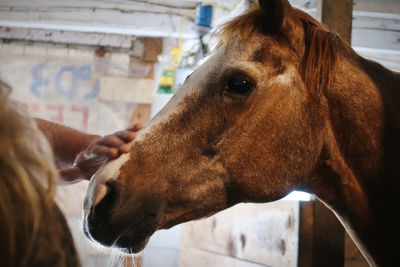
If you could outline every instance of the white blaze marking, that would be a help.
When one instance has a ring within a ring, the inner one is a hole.
[[[202,65],[194,72],[191,78],[191,82],[178,91],[162,110],[154,117],[149,122],[144,125],[143,129],[138,132],[135,139],[131,143],[139,142],[144,139],[147,134],[151,133],[156,125],[167,122],[172,114],[179,112],[178,108],[186,96],[193,94],[194,90],[201,90],[201,84],[205,77],[209,77],[213,73],[221,70],[221,65],[225,63],[225,60],[222,60],[225,56],[223,47],[221,47]],[[93,176],[90,182],[85,199],[84,208],[87,213],[90,207],[100,202],[106,193],[103,186],[108,180],[116,180],[118,177],[120,168],[130,159],[130,153],[122,155],[118,158],[107,163]]]

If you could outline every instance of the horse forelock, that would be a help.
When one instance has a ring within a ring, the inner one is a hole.
[[[291,39],[296,38],[299,32],[290,32],[294,29],[289,24],[298,23],[297,27],[303,28],[304,34],[301,39],[304,49],[299,56],[301,60],[299,71],[306,86],[311,90],[324,91],[330,84],[334,75],[334,69],[338,60],[338,56],[343,52],[348,56],[356,55],[349,45],[337,34],[328,30],[328,28],[303,11],[293,8],[286,12],[285,16],[286,26],[281,29],[271,29],[267,22],[261,8],[257,7],[248,11],[242,15],[224,24],[217,31],[220,37],[217,47],[228,46],[235,40],[239,39],[243,42],[250,41],[250,39],[256,35],[271,35],[281,43],[287,41],[293,51],[299,50],[292,43],[297,42]],[[263,54],[263,48],[257,50],[254,56],[256,62]]]

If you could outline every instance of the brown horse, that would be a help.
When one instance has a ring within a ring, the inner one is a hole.
[[[399,202],[397,195],[400,185],[400,75],[392,72],[375,63],[358,56],[340,37],[303,12],[291,7],[287,0],[260,0],[260,7],[250,11],[227,24],[222,31],[220,44],[207,61],[188,77],[183,87],[162,111],[145,126],[132,144],[133,148],[131,153],[109,163],[94,176],[89,187],[85,204],[84,229],[90,237],[105,245],[114,245],[132,253],[142,250],[150,237],[156,230],[168,228],[180,223],[210,215],[241,202],[266,202],[279,199],[294,189],[302,189],[313,193],[333,210],[357,243],[371,265],[392,266],[397,260],[400,236],[397,222],[394,218]]]

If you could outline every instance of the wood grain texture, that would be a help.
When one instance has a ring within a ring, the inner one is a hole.
[[[280,201],[266,204],[240,204],[206,219],[185,224],[182,228],[182,248],[194,248],[204,251],[209,251],[215,254],[222,255],[240,260],[258,264],[265,266],[297,266],[298,225],[299,217],[299,206],[298,202],[286,201]],[[181,255],[185,253],[185,250],[181,250]],[[196,261],[200,259],[192,259]]]

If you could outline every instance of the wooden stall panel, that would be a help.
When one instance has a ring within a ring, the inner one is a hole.
[[[240,260],[229,256],[217,254],[212,252],[201,249],[189,247],[184,250],[185,255],[180,257],[180,262],[179,266],[182,267],[265,267],[265,265],[262,265],[243,260]]]
[[[206,253],[210,254],[210,257],[219,258],[217,255],[229,258],[229,261],[238,261],[238,266],[255,266],[251,264],[256,264],[264,266],[297,266],[299,219],[299,206],[298,202],[286,201],[280,201],[266,204],[240,204],[206,219],[188,223],[183,225],[182,230],[182,243],[180,255],[180,267],[193,266],[235,266],[237,265],[219,265],[218,262],[208,261],[204,259]]]
[[[150,62],[158,62],[158,54],[159,56],[162,52],[163,41],[162,38],[151,38],[147,37],[146,39],[145,37],[145,47],[144,60]]]
[[[116,101],[151,104],[153,101],[153,93],[155,84],[153,79],[144,79],[124,77],[104,76],[100,78],[100,90],[99,97],[103,100]]]
[[[348,234],[346,234],[345,237],[345,260],[344,267],[369,267],[369,265],[364,257],[357,247]]]

